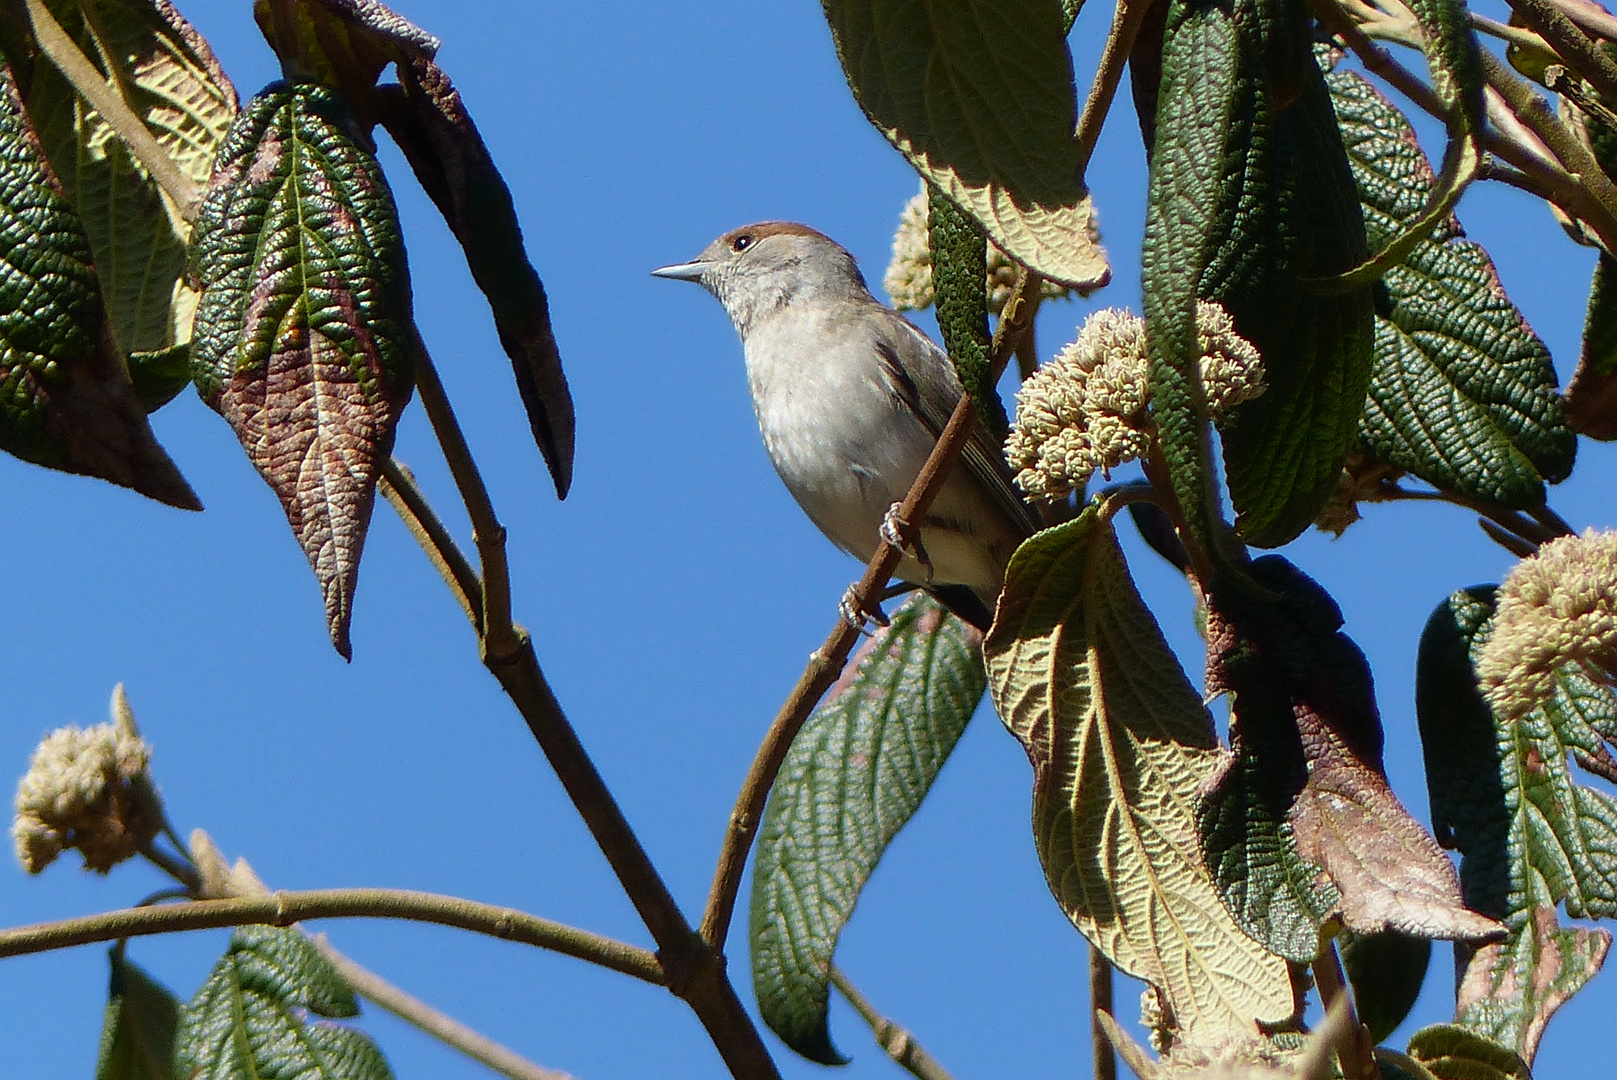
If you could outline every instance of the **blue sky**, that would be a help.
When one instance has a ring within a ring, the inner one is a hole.
[[[574,492],[557,504],[483,304],[447,231],[391,147],[381,153],[400,202],[415,278],[417,314],[509,530],[517,612],[573,722],[686,910],[699,909],[732,799],[759,739],[859,568],[817,535],[776,479],[756,435],[735,334],[711,297],[647,272],[690,257],[721,231],[766,217],[806,221],[844,242],[878,281],[901,205],[916,189],[914,174],[865,121],[847,91],[816,4],[515,4],[490,0],[406,0],[395,7],[444,39],[441,55],[512,187],[533,260],[545,280],[580,419]],[[110,688],[122,680],[155,752],[154,769],[181,832],[200,826],[276,888],[382,885],[461,893],[645,944],[648,939],[508,701],[477,661],[475,639],[432,570],[387,507],[378,505],[359,585],[350,666],[329,647],[317,588],[270,491],[251,470],[228,428],[189,392],[154,418],[156,430],[208,508],[188,515],[103,484],[0,459],[0,544],[13,566],[0,612],[0,776],[20,776],[33,743],[53,726],[102,721]],[[1084,947],[1047,892],[1029,837],[1029,769],[1021,749],[986,710],[976,718],[926,806],[875,875],[838,955],[850,977],[960,1077],[1067,1074],[1087,1060]],[[337,947],[541,1063],[584,1077],[713,1077],[722,1067],[692,1015],[664,992],[565,958],[435,927],[350,922],[322,924]],[[1461,510],[1423,505],[1375,507],[1338,542],[1311,533],[1286,553],[1334,593],[1376,673],[1394,787],[1419,818],[1427,817],[1411,695],[1415,644],[1428,612],[1454,588],[1498,579],[1512,562]],[[1466,195],[1459,213],[1567,375],[1576,357],[1592,252],[1568,243],[1544,206],[1513,190],[1483,186]],[[104,951],[92,948],[0,962],[0,1058],[15,1077],[89,1076],[106,983]],[[1126,92],[1103,136],[1091,178],[1115,283],[1088,301],[1050,306],[1039,325],[1046,356],[1098,305],[1137,306],[1145,163]],[[0,867],[0,923],[11,925],[123,906],[163,883],[133,864],[102,880],[64,862],[37,879]],[[247,97],[277,74],[247,2],[183,4]],[[1608,976],[1571,1003],[1550,1027],[1536,1074],[1570,1076],[1617,1005],[1617,976]],[[485,1077],[482,1069],[371,1008],[364,1018],[402,1077]],[[1585,442],[1576,475],[1551,500],[1574,525],[1612,525],[1614,449]],[[226,941],[222,931],[139,941],[130,955],[188,996]],[[1199,669],[1190,600],[1178,578],[1126,536],[1131,562],[1171,641]],[[396,447],[446,516],[457,506],[418,405],[409,409]],[[832,1031],[859,1075],[897,1075],[851,1010],[836,1004]],[[1447,948],[1440,945],[1412,1028],[1450,1014]],[[1096,4],[1073,33],[1081,80],[1092,70],[1109,13]],[[769,1037],[786,1077],[819,1075]],[[731,970],[749,998],[744,942],[735,938]],[[1133,1017],[1133,990],[1119,986],[1119,1013]]]

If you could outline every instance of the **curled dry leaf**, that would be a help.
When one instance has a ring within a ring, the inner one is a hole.
[[[339,652],[348,658],[352,600],[381,460],[390,452],[396,423],[410,395],[414,340],[405,256],[391,195],[376,160],[358,146],[340,98],[319,86],[274,84],[251,101],[226,139],[198,224],[196,264],[201,292],[193,351],[193,370],[198,392],[232,425],[254,465],[280,498],[290,524],[321,583],[332,638]]]

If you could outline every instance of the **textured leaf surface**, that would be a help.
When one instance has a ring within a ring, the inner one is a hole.
[[[1609,931],[1559,927],[1555,908],[1563,902],[1571,915],[1608,917],[1617,912],[1617,799],[1575,782],[1569,757],[1610,778],[1617,775],[1610,740],[1617,727],[1617,698],[1577,673],[1560,672],[1555,695],[1516,722],[1497,722],[1476,684],[1474,661],[1489,632],[1495,589],[1481,587],[1457,592],[1434,612],[1422,636],[1417,673],[1417,707],[1432,803],[1432,819],[1442,841],[1462,852],[1461,877],[1468,903],[1506,923],[1508,938],[1478,951],[1466,969],[1459,991],[1457,1022],[1517,1052],[1530,1064],[1549,1017],[1600,969],[1611,943]]]
[[[192,351],[193,376],[202,398],[230,422],[257,470],[274,489],[322,587],[331,636],[340,654],[348,657],[352,600],[380,462],[391,450],[394,430],[411,388],[411,322],[408,278],[394,204],[376,160],[356,144],[339,99],[319,86],[275,84],[253,99],[230,131],[197,223],[197,271],[202,287]]]
[[[100,477],[178,507],[201,509],[195,495],[153,436],[144,409],[108,333],[90,250],[79,220],[44,159],[9,68],[0,69],[0,448],[25,460],[53,468]]]
[[[253,0],[254,17],[262,33],[282,63],[282,70],[294,81],[313,81],[338,90],[368,131],[378,118],[377,78],[389,63],[407,64],[414,58],[430,59],[440,47],[438,39],[376,0]]]
[[[1532,1080],[1528,1064],[1516,1053],[1463,1027],[1455,1025],[1432,1025],[1416,1033],[1408,1044],[1409,1055],[1424,1066],[1439,1080]]]
[[[119,948],[111,950],[111,973],[108,1003],[94,1080],[176,1080],[175,1059],[175,1037],[182,1004],[168,989],[125,958]]]
[[[1008,426],[1005,408],[995,389],[989,362],[990,338],[986,295],[981,282],[987,277],[987,239],[974,222],[934,186],[928,185],[928,232],[936,312],[941,336],[959,377],[989,427],[1002,437]]]
[[[1602,252],[1592,278],[1579,364],[1566,390],[1565,402],[1568,419],[1577,432],[1599,440],[1617,439],[1617,261]]]
[[[1110,524],[1092,506],[1073,522],[1045,531],[1024,544],[1012,560],[995,624],[985,644],[993,697],[1000,716],[1027,751],[1034,770],[1033,823],[1035,843],[1052,891],[1069,918],[1120,970],[1155,984],[1165,996],[1187,1043],[1222,1046],[1257,1035],[1257,1021],[1277,1021],[1292,1013],[1292,995],[1285,964],[1240,931],[1225,908],[1203,862],[1193,814],[1198,790],[1217,768],[1221,753],[1210,718],[1132,583]]]
[[[235,930],[229,948],[184,1012],[178,1036],[179,1056],[184,1075],[192,1080],[389,1080],[393,1076],[382,1054],[367,1036],[352,1028],[328,1022],[358,1015],[358,1005],[351,991],[310,940],[295,930],[258,926]]]
[[[1231,743],[1237,754],[1212,787],[1202,809],[1201,828],[1215,876],[1242,926],[1281,954],[1299,961],[1318,948],[1307,930],[1326,916],[1337,915],[1348,929],[1363,935],[1394,929],[1417,936],[1474,940],[1496,936],[1498,924],[1466,908],[1453,867],[1434,839],[1405,810],[1387,784],[1382,759],[1382,734],[1369,667],[1357,646],[1341,632],[1341,612],[1323,589],[1278,555],[1253,561],[1250,575],[1268,594],[1232,580],[1215,585],[1208,607],[1208,692],[1232,695]]]
[[[1389,311],[1376,319],[1374,368],[1359,433],[1372,454],[1445,490],[1521,508],[1544,503],[1544,480],[1559,481],[1571,473],[1576,439],[1566,422],[1549,352],[1505,294],[1491,261],[1480,246],[1464,239],[1457,222],[1449,217],[1384,276]],[[1327,77],[1360,194],[1371,243],[1378,246],[1419,216],[1433,182],[1431,169],[1406,118],[1371,85],[1353,72],[1333,72]]]
[[[915,595],[866,645],[794,741],[772,792],[760,830],[754,870],[750,933],[754,983],[763,1019],[793,1050],[824,1065],[844,1062],[832,1043],[827,1023],[829,975],[838,938],[874,868],[896,834],[916,812],[984,694],[985,681],[978,634],[924,593]]]
[[[1043,276],[1076,288],[1095,288],[1109,280],[1109,268],[1096,240],[1093,207],[1080,182],[1076,89],[1063,8],[1044,0],[822,0],[849,86],[868,118],[931,184],[976,218],[999,247]]]
[[[164,351],[189,341],[196,296],[184,283],[191,226],[103,119],[50,63],[35,63],[26,98],[46,151],[81,219],[91,247],[116,343],[126,353]],[[207,184],[216,152],[237,110],[236,92],[204,40],[167,0],[49,0],[49,7],[71,37],[179,167],[200,189]]]
[[[402,88],[383,88],[383,122],[462,246],[474,279],[489,301],[502,345],[510,359],[533,436],[548,466],[559,497],[565,497],[572,478],[575,435],[574,407],[551,324],[545,288],[527,256],[511,195],[459,95],[444,72],[428,60],[417,60],[400,68]]]
[[[1279,546],[1306,529],[1327,499],[1354,438],[1370,370],[1372,314],[1369,288],[1326,293],[1311,283],[1342,273],[1365,260],[1365,239],[1358,201],[1327,92],[1307,46],[1306,7],[1290,0],[1236,0],[1233,13],[1201,0],[1177,0],[1169,9],[1153,151],[1144,255],[1145,311],[1152,354],[1153,408],[1176,493],[1193,518],[1210,519],[1204,406],[1198,376],[1194,305],[1198,299],[1218,301],[1232,315],[1237,329],[1263,356],[1266,393],[1238,408],[1222,428],[1226,476],[1241,535],[1256,546]]]

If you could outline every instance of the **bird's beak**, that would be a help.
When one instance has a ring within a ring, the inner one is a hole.
[[[652,271],[653,276],[668,279],[699,282],[708,264],[699,260],[680,264],[665,266]]]

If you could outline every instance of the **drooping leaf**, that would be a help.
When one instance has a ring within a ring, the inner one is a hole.
[[[0,449],[38,465],[103,478],[180,508],[201,509],[197,498],[151,432],[144,409],[110,337],[89,247],[79,220],[43,156],[9,67],[0,68]]]
[[[276,492],[321,584],[331,635],[338,651],[347,658],[353,595],[381,460],[389,454],[397,421],[410,394],[413,364],[409,281],[393,199],[375,159],[357,145],[347,114],[335,93],[311,84],[274,84],[249,102],[226,140],[197,225],[196,268],[202,291],[192,349],[193,377],[204,400],[229,421],[258,471]]]
[[[1617,697],[1577,672],[1557,672],[1555,695],[1516,721],[1498,721],[1479,690],[1473,664],[1491,629],[1495,589],[1480,587],[1457,592],[1435,611],[1422,635],[1417,672],[1417,707],[1435,826],[1442,841],[1462,852],[1461,879],[1469,904],[1502,920],[1510,931],[1505,941],[1482,948],[1470,959],[1459,989],[1456,1022],[1515,1051],[1530,1065],[1549,1017],[1600,969],[1611,943],[1609,931],[1559,927],[1555,908],[1562,903],[1573,916],[1609,917],[1617,913],[1617,798],[1575,782],[1569,758],[1612,777],[1611,734],[1617,730]]]
[[[165,352],[189,342],[196,297],[184,281],[191,224],[101,116],[51,63],[35,62],[24,95],[44,149],[79,216],[89,241],[116,343],[124,354]],[[236,92],[203,37],[165,0],[48,0],[48,7],[70,37],[183,173],[200,189],[207,184],[215,154],[237,110]]]
[[[1292,1013],[1292,993],[1285,964],[1241,931],[1222,904],[1204,863],[1193,817],[1198,790],[1217,769],[1222,755],[1210,718],[1132,583],[1109,523],[1093,505],[1072,522],[1043,532],[1023,545],[1011,562],[994,626],[985,644],[992,694],[999,714],[1027,751],[1034,770],[1033,819],[1035,843],[1050,887],[1069,918],[1118,969],[1153,983],[1164,996],[1184,1039],[1190,1044],[1225,1045],[1256,1037],[1258,1021],[1279,1021]]]
[[[927,220],[936,314],[942,338],[959,377],[989,427],[1002,437],[1008,426],[1005,409],[996,392],[989,364],[990,337],[986,296],[981,282],[987,277],[987,239],[975,223],[935,186],[928,185],[928,207]]]
[[[1591,284],[1579,363],[1566,390],[1565,404],[1568,421],[1580,433],[1603,442],[1617,438],[1617,261],[1602,253],[1598,260]]]
[[[833,1045],[827,1024],[830,969],[838,938],[876,864],[901,827],[914,815],[981,699],[986,682],[977,633],[924,593],[917,593],[868,642],[793,743],[776,782],[761,825],[754,869],[750,932],[754,983],[763,1019],[795,1052],[824,1065],[846,1061]]]
[[[175,1040],[182,1004],[168,989],[126,958],[121,948],[115,947],[110,952],[111,973],[108,1000],[94,1080],[178,1080],[175,1065]]]
[[[1094,212],[1080,178],[1080,150],[1075,138],[1077,96],[1062,7],[1042,0],[825,0],[823,6],[849,86],[867,117],[923,176],[976,219],[1003,251],[1045,277],[1079,289],[1096,288],[1110,279],[1104,253],[1096,242]]]
[[[1416,1033],[1408,1044],[1408,1054],[1428,1069],[1439,1080],[1532,1080],[1528,1063],[1513,1051],[1458,1025],[1432,1025]]]
[[[261,1080],[391,1080],[392,1073],[378,1047],[358,1029],[330,1022],[359,1015],[358,1003],[340,975],[303,934],[291,929],[256,926],[236,929],[228,949],[182,1014],[176,1050],[187,1080],[238,1080],[247,1076]]]
[[[1431,951],[1431,939],[1389,930],[1378,934],[1360,935],[1345,930],[1337,939],[1344,968],[1352,987],[1354,1004],[1359,1020],[1369,1031],[1374,1043],[1383,1043],[1408,1015],[1418,998],[1428,968]]]
[[[1228,486],[1243,539],[1260,546],[1278,546],[1305,530],[1325,503],[1354,439],[1371,361],[1372,314],[1369,288],[1324,291],[1317,284],[1362,262],[1366,252],[1362,219],[1329,97],[1308,48],[1306,6],[1294,0],[1236,0],[1233,12],[1202,0],[1174,0],[1167,17],[1143,260],[1146,316],[1152,359],[1153,410],[1174,489],[1203,545],[1210,543],[1212,517],[1205,410],[1199,383],[1195,301],[1218,301],[1262,355],[1267,392],[1238,408],[1221,427]]]
[[[401,87],[381,87],[382,121],[463,248],[473,277],[489,302],[502,345],[510,359],[532,433],[546,462],[559,497],[565,497],[573,475],[575,411],[551,324],[545,288],[526,254],[511,194],[448,75],[430,61],[420,59],[400,65]]]
[[[1242,927],[1279,953],[1301,961],[1321,920],[1334,915],[1355,934],[1374,934],[1391,929],[1419,936],[1476,941],[1498,936],[1499,924],[1466,908],[1453,867],[1434,839],[1406,811],[1389,788],[1382,763],[1382,734],[1369,667],[1357,646],[1341,632],[1342,613],[1323,589],[1278,555],[1253,561],[1249,575],[1262,589],[1232,578],[1215,584],[1208,605],[1208,692],[1232,695],[1231,743],[1236,755],[1211,788],[1200,812],[1201,833],[1217,881]]]
[[[312,81],[338,90],[367,132],[379,119],[377,78],[389,63],[406,64],[415,59],[430,60],[441,46],[438,39],[376,0],[254,0],[254,18],[268,43],[275,52],[289,78]]]
[[[1566,423],[1549,352],[1505,294],[1489,257],[1478,245],[1464,239],[1457,222],[1450,218],[1413,246],[1402,263],[1385,272],[1388,313],[1376,319],[1374,369],[1359,432],[1371,454],[1447,491],[1517,507],[1543,505],[1545,480],[1555,483],[1570,474],[1577,440]],[[1433,182],[1430,167],[1405,116],[1357,73],[1337,71],[1327,77],[1360,194],[1371,244],[1379,245],[1418,216]]]

